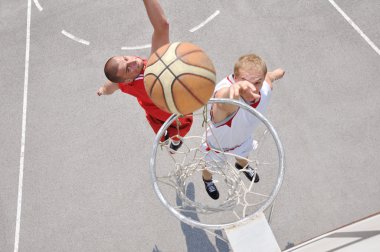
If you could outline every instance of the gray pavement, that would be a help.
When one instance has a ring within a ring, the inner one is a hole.
[[[19,251],[228,251],[228,245],[197,229],[182,224],[163,207],[153,192],[149,172],[149,161],[154,134],[145,120],[144,113],[133,97],[120,93],[105,97],[96,97],[96,90],[105,80],[102,68],[107,57],[120,54],[147,56],[150,49],[123,51],[122,46],[137,46],[149,43],[152,32],[141,1],[69,1],[31,1],[30,51],[23,191]],[[204,48],[214,62],[219,80],[231,72],[234,61],[242,54],[254,52],[262,56],[270,69],[281,67],[286,70],[285,78],[276,84],[268,117],[279,133],[286,152],[286,171],[284,183],[277,199],[271,226],[281,248],[285,249],[326,232],[380,211],[379,157],[380,121],[379,82],[380,57],[328,1],[242,1],[175,1],[161,0],[171,25],[171,41],[191,41]],[[2,145],[0,153],[0,251],[14,251],[20,160],[20,149],[22,122],[28,1],[1,1],[0,11],[1,75],[0,138]],[[379,47],[380,2],[375,1],[346,1],[335,1],[373,42]],[[220,11],[219,15],[194,33],[188,32],[216,11]],[[62,34],[63,30],[90,44],[78,42]]]

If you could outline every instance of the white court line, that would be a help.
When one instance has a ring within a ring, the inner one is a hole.
[[[150,48],[151,46],[151,44],[147,44],[145,45],[140,46],[128,47],[121,47],[121,50],[136,50]]]
[[[33,0],[34,2],[34,3],[40,12],[41,11],[43,10],[43,9],[41,5],[39,4],[38,0]]]
[[[205,25],[218,15],[221,13],[219,12],[221,11],[217,10],[209,17],[204,21],[198,25],[189,30],[190,32],[194,32],[199,29]],[[125,47],[121,47],[121,50],[138,50],[142,49],[151,48],[151,44],[147,44],[145,45],[139,46]]]
[[[61,33],[71,39],[75,41],[83,44],[88,45],[90,44],[90,42],[76,37],[76,36],[73,35],[64,30],[62,30]]]
[[[333,0],[329,0],[329,1],[336,9],[346,20],[363,38],[375,51],[378,55],[380,55],[380,51],[379,49],[361,30],[347,15]]]
[[[216,11],[209,17],[204,21],[197,26],[196,26],[189,30],[190,32],[194,32],[202,27],[209,22],[219,14],[221,12],[218,10]]]
[[[20,235],[21,213],[22,202],[23,182],[24,163],[25,145],[26,120],[27,108],[27,101],[28,87],[29,65],[30,39],[31,10],[31,0],[28,0],[27,19],[26,43],[25,62],[24,82],[23,105],[22,125],[21,144],[20,156],[19,177],[18,190],[17,207],[16,222],[15,235],[14,252],[18,252]]]

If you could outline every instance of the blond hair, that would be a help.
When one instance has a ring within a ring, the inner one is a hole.
[[[241,56],[235,64],[234,69],[234,74],[235,76],[239,76],[239,70],[242,69],[247,70],[253,67],[254,69],[263,73],[265,76],[267,72],[267,67],[264,61],[258,56],[254,54],[248,54],[246,55]]]

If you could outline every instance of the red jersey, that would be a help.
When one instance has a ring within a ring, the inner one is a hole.
[[[163,124],[171,115],[171,114],[164,111],[158,108],[152,101],[146,92],[144,84],[144,71],[148,60],[143,60],[144,66],[140,73],[132,82],[128,83],[118,83],[119,88],[123,92],[131,95],[137,98],[137,100],[146,113],[146,117],[154,132],[157,133]],[[173,122],[167,129],[168,136],[175,140],[178,140],[177,135],[184,136],[187,134],[191,127],[193,120],[192,115],[179,118],[179,123],[177,126],[177,121]],[[165,140],[165,136],[162,136],[161,141]]]
[[[144,73],[147,62],[147,60],[143,59],[144,66],[141,72],[140,73],[132,82],[128,83],[118,83],[119,88],[122,92],[127,93],[137,98],[137,100],[142,108],[145,110],[146,114],[164,121],[172,114],[170,114],[158,108],[152,101],[146,92],[144,84]]]

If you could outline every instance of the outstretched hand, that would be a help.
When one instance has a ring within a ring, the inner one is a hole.
[[[244,96],[244,99],[251,101],[257,100],[261,97],[260,96],[257,92],[256,94],[257,91],[254,85],[248,81],[244,80],[236,83],[230,87],[230,91],[229,98],[232,99],[239,99],[239,97]]]
[[[106,95],[110,95],[114,93],[115,91],[120,89],[118,85],[118,84],[107,81],[105,84],[98,89],[97,94],[99,96]]]
[[[97,92],[98,97],[99,96],[104,95],[104,91],[105,91],[103,86],[99,88]]]

